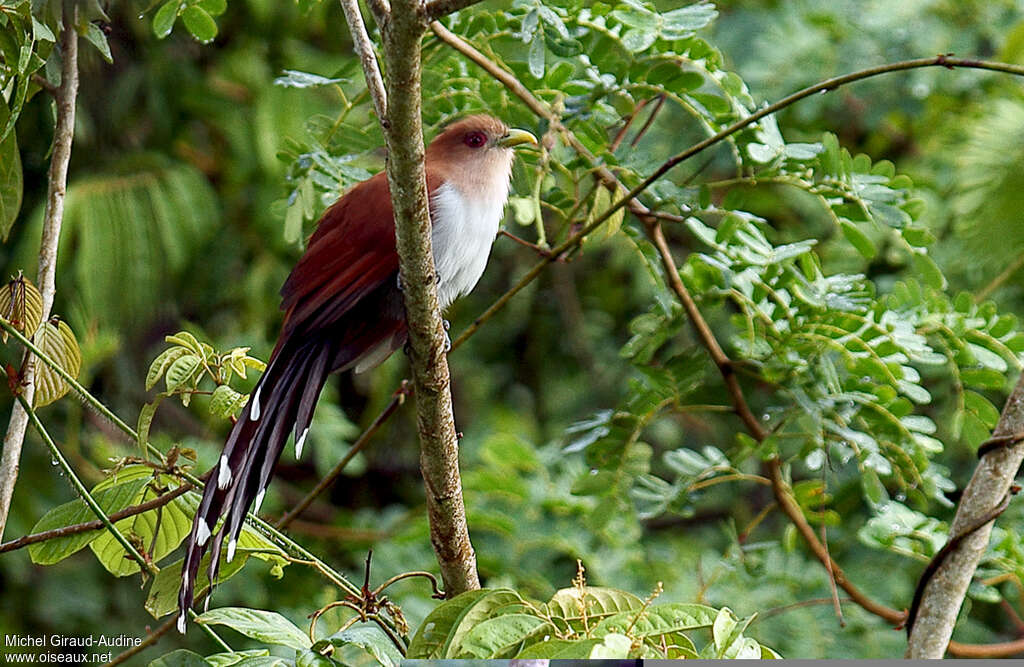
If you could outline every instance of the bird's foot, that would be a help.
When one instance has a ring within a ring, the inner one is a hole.
[[[396,274],[396,286],[399,292],[403,292],[404,288],[401,273]]]
[[[445,319],[442,319],[442,323],[445,334],[445,353],[451,352],[452,346],[452,341],[450,337],[448,332],[451,326],[449,321]]]

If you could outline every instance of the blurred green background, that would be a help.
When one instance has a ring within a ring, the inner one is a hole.
[[[187,327],[222,350],[243,345],[265,360],[280,325],[277,291],[302,249],[283,235],[291,156],[321,115],[335,115],[340,100],[334,88],[304,90],[273,85],[289,69],[348,78],[341,88],[350,99],[361,93],[360,79],[338,4],[231,0],[214,44],[201,45],[178,29],[162,42],[152,36],[147,3],[123,2],[109,8],[113,65],[83,47],[82,80],[55,310],[70,321],[83,347],[83,382],[130,424],[148,399],[143,380],[166,335]],[[580,453],[563,452],[570,424],[617,404],[632,370],[620,357],[631,319],[646,311],[651,287],[644,268],[627,242],[612,242],[550,269],[450,358],[471,532],[485,586],[510,585],[540,599],[569,584],[582,557],[591,583],[627,589],[644,596],[663,580],[665,600],[700,601],[760,616],[746,633],[791,657],[882,657],[902,654],[903,636],[849,604],[842,630],[827,603],[788,609],[795,602],[828,598],[828,580],[775,515],[746,542],[736,534],[771,499],[768,488],[715,487],[695,515],[641,520],[634,512],[595,523],[596,499],[568,491],[586,467]],[[927,222],[940,241],[933,253],[955,289],[979,292],[1023,255],[1024,111],[1019,80],[988,73],[934,68],[881,77],[802,102],[779,115],[780,126],[789,141],[814,141],[831,130],[849,150],[891,160],[911,177],[928,204]],[[1024,63],[1024,24],[1019,3],[1007,1],[797,2],[722,2],[709,37],[759,101],[771,101],[823,78],[887,61],[952,52]],[[424,515],[413,411],[406,404],[336,484],[289,533],[358,581],[366,550],[372,546],[375,577],[434,566]],[[23,550],[0,556],[0,634],[140,634],[148,618],[137,578],[112,579],[86,550],[53,567],[34,567]],[[400,353],[371,374],[332,379],[320,402],[304,459],[285,454],[262,511],[276,516],[299,500],[386,403],[408,367]],[[18,124],[26,182],[24,212],[0,254],[4,274],[34,275],[51,128],[50,107],[37,95]],[[218,589],[214,603],[277,609],[301,625],[306,614],[335,597],[314,574],[291,566],[278,581],[259,563]],[[42,413],[77,469],[89,484],[135,447],[82,403],[65,399]],[[73,497],[35,434],[29,431],[6,539],[25,534],[46,510]],[[831,546],[850,577],[879,600],[908,601],[912,591],[904,560],[867,549],[839,527]],[[198,450],[200,472],[215,461],[228,424],[209,418],[201,398],[190,409],[167,400],[153,423],[152,438],[163,450],[175,442]],[[499,238],[481,284],[448,315],[457,334],[536,261],[528,250]],[[823,227],[799,194],[768,188],[750,192],[746,207],[770,218],[782,234],[804,239]],[[957,632],[962,641],[994,641],[1011,631],[996,604],[987,606]],[[693,415],[676,425],[692,447],[728,439],[737,424]],[[694,131],[686,118],[664,115],[652,131],[648,150],[657,156]],[[414,628],[434,604],[419,580],[392,589]],[[990,294],[1006,312],[1024,313],[1024,272],[1018,270]],[[971,453],[950,448],[945,462],[960,485],[972,470]],[[147,659],[181,645],[210,653],[207,638],[167,636]],[[896,278],[883,253],[869,271],[882,289]],[[856,513],[857,502],[835,488],[836,506]],[[518,171],[512,187],[523,195],[530,184]],[[0,398],[0,415],[9,413],[10,397]]]

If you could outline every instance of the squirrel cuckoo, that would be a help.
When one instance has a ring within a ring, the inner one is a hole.
[[[257,512],[289,434],[294,434],[296,455],[300,457],[318,397],[329,373],[352,369],[357,373],[377,366],[407,341],[407,333],[396,248],[394,216],[386,174],[382,172],[352,188],[323,214],[305,252],[281,288],[284,317],[281,333],[265,370],[230,433],[219,461],[210,473],[187,543],[179,600],[178,630],[184,632],[201,558],[210,550],[209,579],[215,582],[224,537],[228,538],[226,560],[232,561],[246,512],[253,503]],[[433,140],[425,151],[425,166],[432,225],[431,237],[442,310],[474,287],[484,271],[509,192],[514,146],[537,142],[530,132],[510,128],[492,116],[476,115],[452,124]]]

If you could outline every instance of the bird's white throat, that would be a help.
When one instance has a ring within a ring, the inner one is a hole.
[[[484,271],[492,245],[496,237],[509,191],[509,178],[505,178],[477,191],[465,193],[451,182],[446,182],[437,188],[431,197],[432,243],[435,266],[439,276],[438,297],[443,311],[456,299],[472,290]]]

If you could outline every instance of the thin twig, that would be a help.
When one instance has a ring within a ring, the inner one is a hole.
[[[376,432],[404,402],[406,397],[413,392],[407,381],[403,380],[398,390],[394,393],[390,402],[359,437],[345,455],[295,507],[286,514],[276,523],[276,527],[282,530],[286,528],[308,508],[310,504],[338,478],[352,458],[365,447]]]
[[[981,303],[1006,282],[1024,266],[1024,252],[1021,255],[981,290],[974,295],[974,303]]]
[[[105,525],[100,519],[90,521],[27,535],[0,545],[0,553],[16,550],[37,543],[90,531],[101,530]],[[195,487],[188,483],[185,483],[175,489],[143,503],[122,509],[108,515],[109,520],[114,523],[126,518],[163,506]]]
[[[452,13],[478,3],[482,0],[429,0],[426,4],[426,13],[432,21]]]
[[[37,285],[42,298],[42,322],[48,322],[55,294],[55,270],[67,185],[67,177],[75,126],[75,114],[79,83],[78,72],[78,36],[70,12],[66,10],[60,37],[61,65],[61,83],[55,94],[57,115],[48,178],[47,198],[44,213],[42,237],[40,247]],[[21,403],[16,402],[13,407],[0,458],[0,539],[2,539],[19,470],[20,457],[29,418]],[[34,366],[28,354],[21,377],[23,387],[22,394],[30,407],[34,396]]]
[[[359,59],[363,69],[368,89],[378,118],[382,124],[387,122],[387,96],[376,56],[358,5],[358,0],[339,0],[347,22],[355,51]],[[371,4],[371,9],[375,14],[379,10],[374,10]]]
[[[132,646],[105,664],[103,667],[112,667],[124,663],[142,651],[154,645],[175,626],[177,616],[171,616],[171,618],[163,623],[136,646]]]

